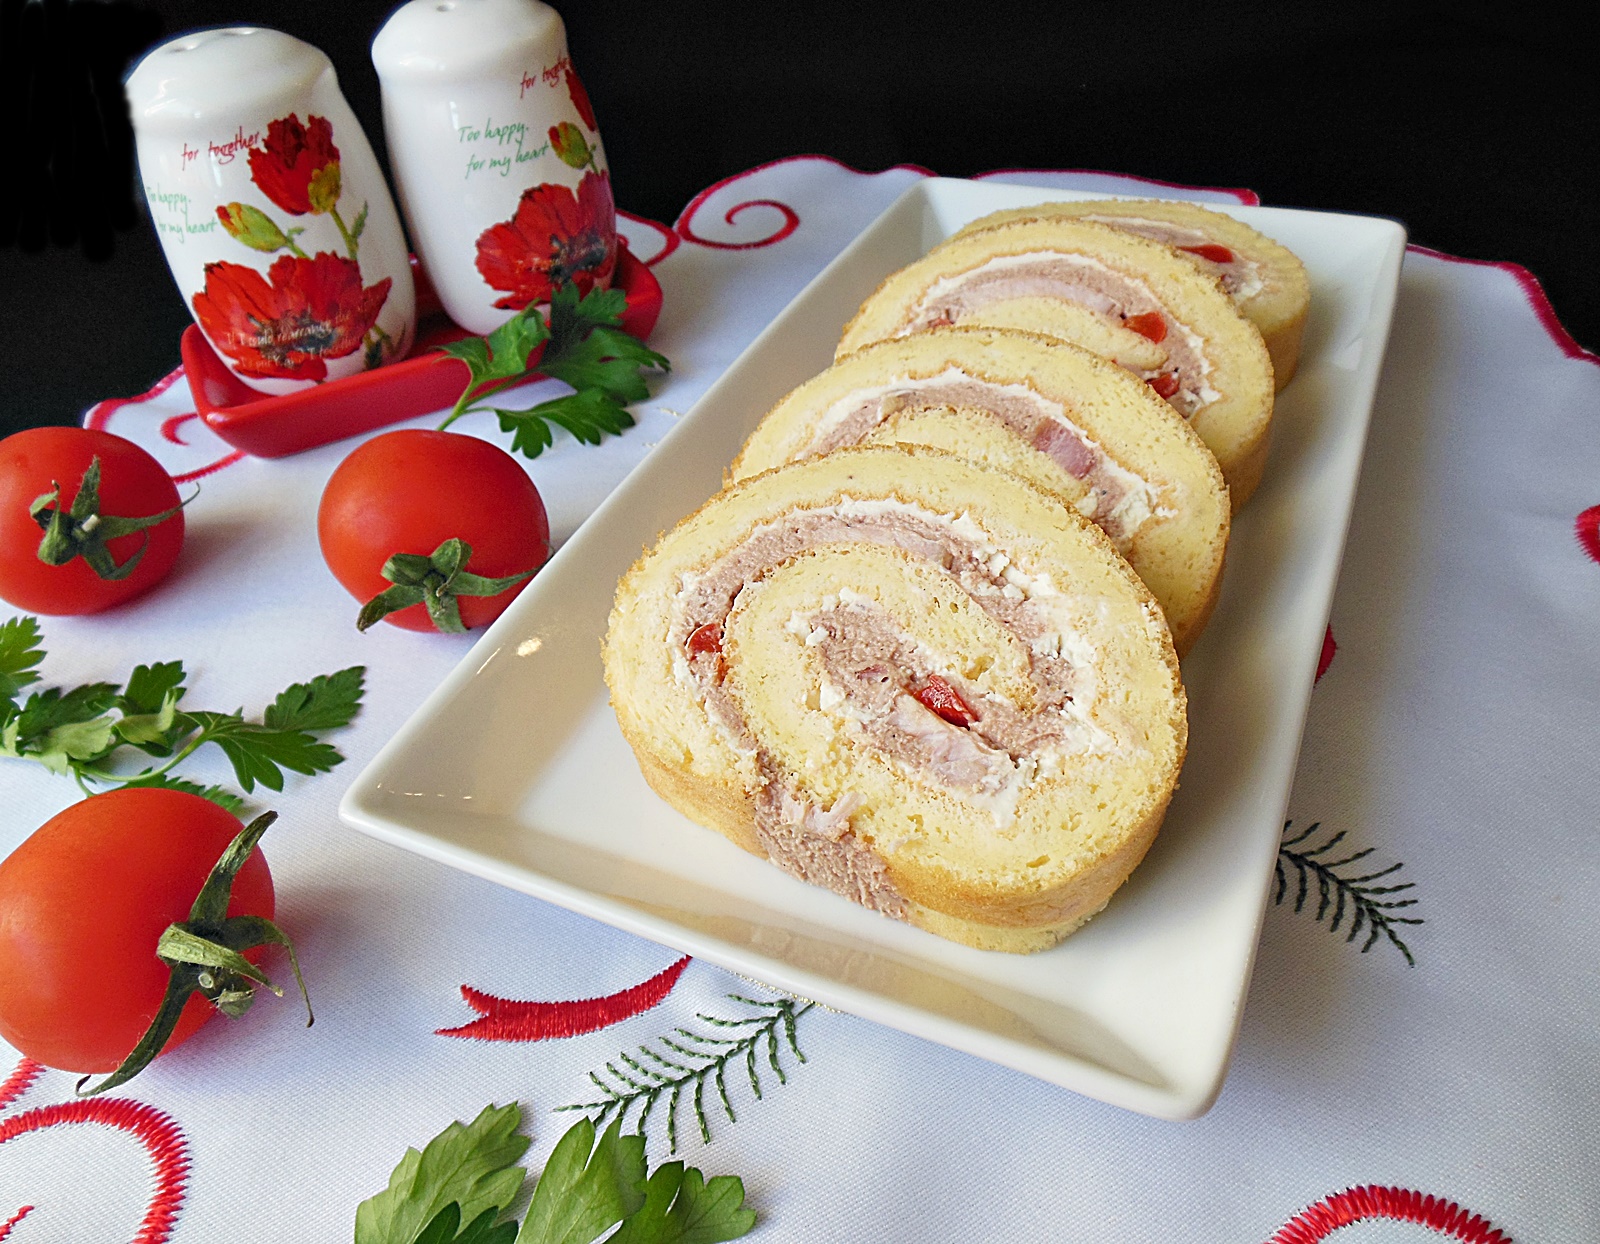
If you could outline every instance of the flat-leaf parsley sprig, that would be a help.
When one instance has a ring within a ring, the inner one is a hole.
[[[616,1123],[598,1137],[590,1120],[580,1120],[560,1138],[535,1186],[520,1228],[505,1212],[519,1197],[526,1173],[517,1165],[530,1143],[520,1132],[521,1109],[515,1104],[487,1107],[469,1124],[453,1123],[420,1150],[408,1149],[383,1191],[361,1203],[356,1214],[354,1244],[589,1244],[610,1232],[608,1244],[718,1244],[747,1234],[757,1216],[743,1205],[744,1185],[735,1175],[705,1179],[700,1171],[675,1161],[648,1171],[642,1136],[622,1136]]]
[[[45,656],[39,624],[34,617],[17,617],[0,624],[0,757],[35,761],[60,774],[71,774],[85,794],[130,786],[159,786],[190,791],[237,812],[245,800],[222,786],[202,786],[179,776],[173,771],[204,745],[215,744],[229,760],[239,785],[249,794],[258,785],[281,792],[286,770],[306,775],[328,772],[344,758],[317,734],[347,725],[360,709],[365,671],[360,665],[289,686],[268,706],[259,722],[245,719],[242,708],[231,713],[182,709],[186,675],[181,661],[136,666],[125,685],[106,682],[22,692],[41,679],[37,670]],[[138,751],[158,762],[130,771],[125,761]]]
[[[465,414],[485,410],[497,415],[502,430],[513,434],[513,449],[534,459],[553,443],[552,425],[562,427],[585,444],[598,444],[605,434],[619,434],[635,423],[625,406],[649,396],[640,368],[671,369],[668,360],[619,327],[627,299],[620,290],[593,290],[581,297],[573,284],[559,286],[552,295],[548,321],[532,304],[485,337],[471,337],[436,347],[467,364],[470,381],[439,429],[444,430]],[[539,373],[567,384],[575,391],[520,411],[485,404],[486,397]]]

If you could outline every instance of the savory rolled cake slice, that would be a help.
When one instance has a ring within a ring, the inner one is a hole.
[[[1101,527],[1162,604],[1179,654],[1186,653],[1209,619],[1220,584],[1230,522],[1228,491],[1214,457],[1180,415],[1136,378],[1103,358],[1051,338],[1012,330],[947,327],[871,344],[786,395],[756,429],[729,471],[734,480],[862,442],[929,445],[1014,472],[1060,497]]]
[[[996,212],[968,224],[957,236],[1025,219],[1080,218],[1118,228],[1178,249],[1203,271],[1218,278],[1239,309],[1260,330],[1272,360],[1276,389],[1281,391],[1296,371],[1310,298],[1310,284],[1304,265],[1291,250],[1232,216],[1187,201],[1150,199],[1120,199],[1053,202]]]
[[[617,720],[652,788],[678,810],[798,877],[938,934],[980,948],[1026,953],[1050,946],[1101,909],[1145,853],[1158,829],[1186,751],[1186,708],[1176,657],[1160,607],[1102,533],[1070,507],[1020,479],[931,449],[853,448],[756,476],[721,492],[648,551],[620,582],[602,655]]]
[[[1236,512],[1258,484],[1266,459],[1274,393],[1271,362],[1258,330],[1239,313],[1216,280],[1203,274],[1173,249],[1092,221],[1022,220],[949,240],[885,280],[845,329],[835,357],[841,357],[875,341],[905,336],[937,326],[997,323],[1028,329],[1096,348],[1080,331],[1085,308],[1108,326],[1130,330],[1147,339],[1162,352],[1159,366],[1130,369],[1190,421],[1219,461]]]

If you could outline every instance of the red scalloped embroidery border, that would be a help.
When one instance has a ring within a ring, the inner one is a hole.
[[[1256,192],[1247,188],[1199,186],[1137,175],[1085,168],[1054,169],[1022,168],[1002,168],[975,174],[971,180],[981,180],[1018,174],[1037,174],[1042,173],[1066,175],[1101,176],[1169,189],[1210,192],[1232,196],[1243,206],[1261,206],[1261,199]]]
[[[617,215],[638,224],[645,226],[658,234],[662,241],[662,248],[649,258],[641,261],[647,266],[653,266],[676,251],[682,240],[677,232],[672,227],[655,220],[618,209]]]
[[[1416,244],[1409,244],[1407,250],[1447,262],[1498,269],[1512,276],[1519,286],[1541,325],[1562,352],[1568,357],[1600,366],[1600,355],[1586,349],[1576,341],[1561,323],[1547,294],[1536,276],[1524,266],[1508,261],[1493,261],[1465,258]]]
[[[1325,630],[1325,634],[1320,653],[1314,680],[1314,684],[1319,683],[1330,667],[1336,656],[1338,647],[1329,623]]]
[[[189,1167],[186,1139],[176,1122],[165,1113],[146,1104],[128,1099],[90,1098],[37,1107],[0,1122],[0,1146],[22,1135],[63,1124],[99,1124],[132,1136],[144,1146],[155,1167],[155,1187],[139,1229],[131,1244],[166,1244],[183,1204]],[[0,1110],[16,1100],[45,1069],[32,1060],[22,1059],[0,1087]],[[0,1226],[0,1244],[35,1206],[25,1204]]]
[[[1574,534],[1581,548],[1591,560],[1600,563],[1600,504],[1584,510],[1576,518],[1574,524]]]
[[[735,204],[724,213],[723,221],[731,226],[739,214],[751,208],[764,207],[775,209],[783,215],[783,223],[773,233],[761,238],[738,242],[724,242],[702,236],[695,229],[694,218],[714,194],[752,175],[793,162],[820,161],[861,176],[876,176],[827,155],[797,155],[766,162],[720,180],[696,195],[680,215],[674,226],[675,234],[685,240],[714,249],[731,250],[757,249],[772,245],[788,237],[799,227],[800,217],[791,206],[774,199],[752,199]],[[1248,206],[1260,205],[1259,196],[1253,191],[1242,188],[1201,187],[1133,175],[1085,169],[1055,170],[996,169],[976,174],[973,181],[1025,172],[1039,172],[1113,177],[1162,188],[1204,191],[1228,195]],[[879,172],[909,171],[924,177],[938,177],[934,171],[917,164],[896,164]],[[673,246],[649,261],[653,264],[672,252]],[[655,222],[631,216],[629,218],[655,227]]]
[[[1339,1228],[1367,1219],[1384,1219],[1421,1225],[1466,1244],[1512,1244],[1511,1238],[1480,1216],[1468,1212],[1454,1202],[1407,1189],[1366,1184],[1337,1193],[1307,1208],[1278,1231],[1267,1244],[1320,1244]]]
[[[640,984],[606,996],[579,1000],[551,1002],[506,1000],[465,985],[460,986],[463,999],[480,1017],[458,1027],[436,1030],[437,1035],[496,1041],[534,1041],[575,1036],[608,1027],[656,1006],[668,995],[691,960],[687,955]]]

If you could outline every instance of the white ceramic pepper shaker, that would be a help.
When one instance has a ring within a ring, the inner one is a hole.
[[[614,208],[608,172],[592,108],[567,52],[564,26],[558,12],[537,0],[411,0],[397,10],[375,37],[371,54],[381,81],[387,148],[397,190],[416,251],[451,319],[473,333],[488,333],[523,307],[548,302],[553,285],[571,282],[581,290],[608,286],[618,253]]]
[[[267,394],[285,394],[405,357],[415,329],[414,291],[404,234],[372,148],[339,89],[333,67],[323,52],[278,30],[234,26],[178,36],[148,53],[127,77],[141,181],[168,263],[197,323],[219,356],[244,383]]]

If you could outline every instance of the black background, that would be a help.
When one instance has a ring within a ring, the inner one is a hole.
[[[1402,219],[1415,242],[1466,257],[1521,262],[1542,281],[1565,325],[1583,346],[1600,347],[1595,163],[1600,159],[1600,79],[1589,43],[1537,5],[1358,0],[1302,5],[1246,0],[1217,3],[963,3],[657,4],[575,0],[557,6],[601,124],[619,207],[667,223],[707,184],[767,160],[800,153],[824,153],[867,171],[907,162],[956,176],[1005,167],[1094,168],[1184,183],[1253,188],[1267,204],[1380,214]],[[378,84],[366,49],[392,3],[243,0],[0,0],[0,96],[13,140],[0,148],[12,173],[0,210],[0,429],[73,421],[97,398],[138,393],[177,364],[177,339],[188,320],[135,187],[120,76],[141,50],[187,29],[220,23],[273,25],[321,47],[333,59],[344,91],[382,156]]]

